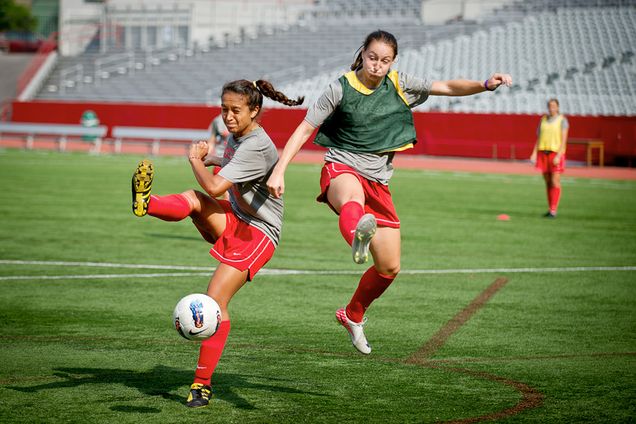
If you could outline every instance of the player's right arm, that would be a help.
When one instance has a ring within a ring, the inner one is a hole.
[[[535,164],[537,159],[538,145],[538,139],[534,146],[532,153],[530,157],[530,161],[534,164]]]
[[[273,197],[280,198],[284,192],[284,174],[288,165],[312,134],[315,128],[304,119],[296,129],[286,144],[282,153],[267,182],[268,190]]]
[[[270,177],[267,182],[268,190],[272,196],[279,198],[284,192],[284,174],[288,165],[311,135],[315,129],[319,127],[335,110],[342,98],[342,87],[339,81],[334,80],[312,106],[308,110],[306,117],[296,129],[287,142],[279,160],[274,168]]]
[[[221,195],[227,191],[232,185],[233,183],[218,175],[215,175],[209,172],[205,166],[204,162],[204,158],[207,154],[208,150],[208,144],[204,141],[200,141],[191,145],[188,157],[190,163],[194,174],[197,181],[203,190],[212,197],[216,197]]]

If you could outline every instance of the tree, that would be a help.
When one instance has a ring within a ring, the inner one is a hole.
[[[22,5],[16,4],[14,0],[0,0],[0,31],[10,30],[25,31],[32,31],[36,28],[37,22],[36,18],[32,15],[30,9]]]

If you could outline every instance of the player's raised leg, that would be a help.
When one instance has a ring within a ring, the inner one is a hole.
[[[352,255],[354,262],[359,264],[364,263],[368,260],[369,250],[369,245],[376,231],[377,224],[374,216],[370,214],[364,214],[364,206],[365,197],[363,188],[357,176],[350,173],[344,173],[330,180],[329,187],[327,193],[327,199],[329,203],[339,214],[339,228],[344,239],[352,248]]]

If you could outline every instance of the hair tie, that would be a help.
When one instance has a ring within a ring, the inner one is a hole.
[[[258,91],[259,89],[257,85],[257,81],[255,80],[253,81],[252,82],[253,85]]]

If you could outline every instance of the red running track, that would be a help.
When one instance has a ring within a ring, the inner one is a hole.
[[[457,158],[396,154],[394,161],[395,168],[412,169],[419,169],[464,172],[499,174],[539,175],[539,171],[528,161],[523,162]],[[612,167],[566,167],[564,175],[573,177],[603,179],[630,180],[636,180],[636,169],[632,168]],[[322,152],[310,151],[301,151],[295,158],[293,162],[302,163],[322,163]]]
[[[396,168],[415,169],[496,174],[538,175],[539,171],[534,168],[528,161],[499,161],[491,160],[425,156],[402,154],[395,155],[394,164]],[[570,166],[565,169],[565,175],[571,177],[601,179],[628,180],[636,180],[636,168],[610,167],[588,167],[582,166],[576,167]],[[324,152],[313,150],[303,150],[294,158],[293,163],[322,163]],[[162,144],[160,155],[187,155],[187,145],[180,144],[171,146]],[[150,154],[148,143],[141,143],[137,145],[122,146],[122,153],[135,154]],[[92,144],[84,142],[69,140],[66,146],[67,151],[88,151]],[[19,139],[0,139],[0,148],[24,148],[25,142]],[[35,149],[50,150],[58,150],[59,144],[54,141],[43,141],[37,140],[34,145]],[[112,153],[112,145],[105,143],[102,148],[104,154]]]

